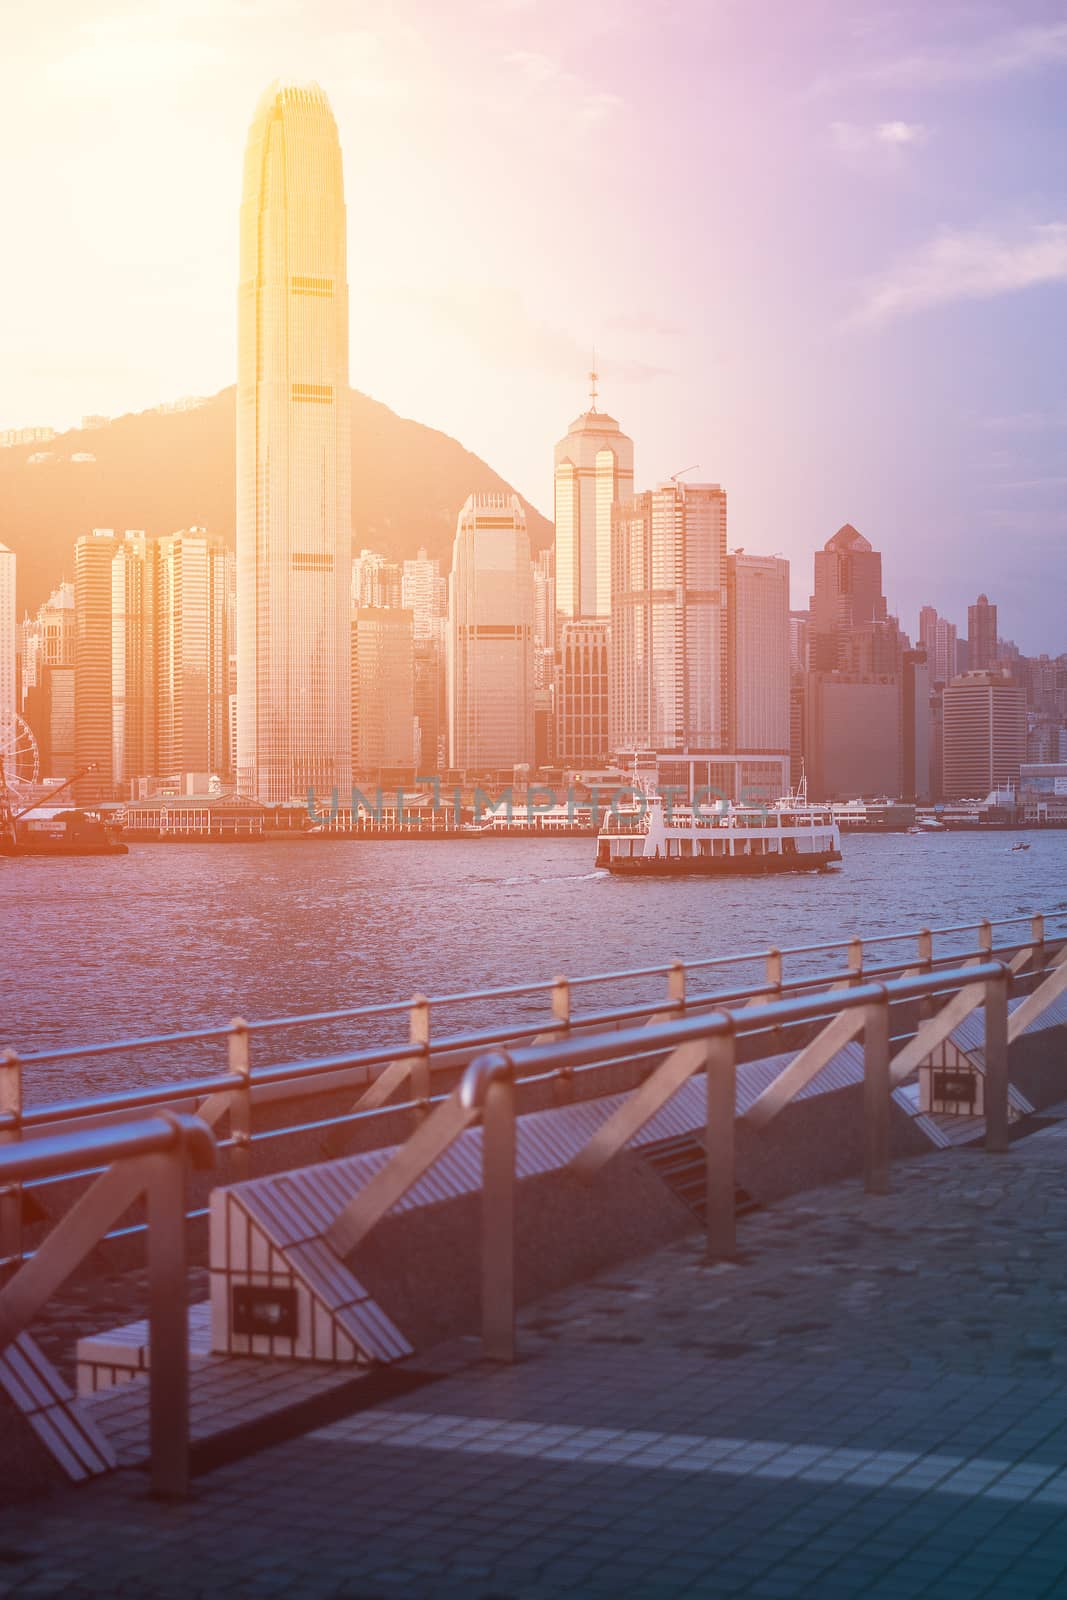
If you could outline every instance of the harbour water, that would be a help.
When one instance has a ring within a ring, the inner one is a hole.
[[[439,843],[314,841],[234,847],[142,845],[115,859],[20,859],[0,864],[0,1047],[33,1050],[224,1023],[235,1015],[260,1018],[460,991],[713,956],[1031,913],[1067,909],[1067,833],[846,837],[843,867],[835,873],[754,879],[627,882],[592,870],[593,841],[484,839]],[[26,1099],[35,1101],[220,1068],[219,1047],[170,1046],[166,1051],[27,1068]],[[483,1006],[434,1008],[434,1032],[487,1025],[491,1012]],[[335,1024],[315,1039],[316,1048],[357,1048],[376,1035],[367,1025]],[[308,1047],[290,1033],[255,1048],[260,1061]],[[544,1015],[545,1001],[508,1001],[508,1015]],[[732,972],[728,982],[759,981],[756,966]],[[895,947],[883,947],[871,958],[889,960]],[[607,988],[596,993],[597,1007],[612,997]],[[1013,852],[1018,837],[1032,848]]]

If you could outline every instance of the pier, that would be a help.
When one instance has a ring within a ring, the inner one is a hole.
[[[1067,917],[1062,914],[706,959],[428,999],[5,1056],[0,1071],[1,1344],[7,1491],[51,1490],[3,1521],[4,1582],[95,1593],[122,1582],[144,1593],[186,1592],[225,1571],[239,1593],[453,1594],[1053,1594],[1067,1566],[1062,1243]],[[225,1071],[192,1072],[90,1100],[23,1102],[37,1067],[77,1056],[151,1057],[178,1047],[190,1062],[225,1050]],[[92,1309],[92,1288],[111,1272],[135,1285],[125,1322]],[[60,1348],[73,1292],[86,1310],[76,1349]],[[140,1532],[129,1549],[114,1534],[134,1518]],[[350,1048],[315,1049],[338,1026]]]

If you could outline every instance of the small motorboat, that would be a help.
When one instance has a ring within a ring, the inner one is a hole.
[[[1027,851],[1032,847],[1029,841],[1016,841],[1011,848],[1012,852]]]

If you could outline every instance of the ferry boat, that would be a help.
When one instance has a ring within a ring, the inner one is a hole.
[[[74,809],[27,816],[14,821],[14,825],[0,837],[0,856],[95,856],[128,854],[128,845],[119,838],[117,826],[98,815]]]
[[[658,792],[636,787],[631,807],[615,805],[598,835],[596,865],[618,875],[631,877],[722,876],[753,876],[774,873],[827,870],[841,861],[840,832],[829,806],[810,805],[800,796],[789,796],[769,806],[718,803],[706,809],[683,804],[667,807]]]

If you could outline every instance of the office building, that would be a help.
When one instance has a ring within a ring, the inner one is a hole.
[[[1025,693],[1005,671],[971,671],[956,677],[943,693],[943,787],[945,799],[985,798],[992,790],[1014,788],[1018,783],[1021,763],[1025,760],[1027,727]]]
[[[560,764],[576,766],[606,761],[609,750],[609,718],[608,714],[610,627],[608,618],[562,621],[559,631],[559,660],[556,690],[553,759]]]
[[[234,585],[234,559],[221,540],[194,526],[158,541],[157,658],[157,770],[162,773],[205,772],[225,779],[232,775],[228,712],[230,679],[232,597]]]
[[[616,506],[612,547],[611,675],[609,705],[611,751],[710,752],[726,749],[728,714],[727,683],[726,492],[717,484],[688,484],[672,481]]]
[[[273,84],[259,102],[248,137],[241,208],[237,410],[237,659],[238,785],[243,796],[271,804],[347,786],[351,777],[351,525],[350,492],[351,455],[345,213],[341,151],[330,104],[320,87]]]
[[[789,607],[789,562],[781,558],[756,556],[739,551],[727,557],[729,748],[736,754],[748,753],[789,754],[790,745],[791,621]]]
[[[74,729],[75,620],[73,583],[63,582],[33,616],[22,624],[22,656],[21,713],[33,733],[38,747],[40,777],[47,779],[67,779],[75,770]]]
[[[75,541],[74,611],[75,615],[75,769],[90,769],[75,787],[75,798],[83,805],[114,798],[112,712],[113,687],[112,666],[112,561],[119,544],[111,529],[97,529]]]
[[[159,544],[141,532],[128,531],[115,548],[111,563],[111,694],[112,780],[117,793],[126,795],[133,780],[172,769],[160,765],[157,710],[157,652],[161,641],[157,632],[161,609]]]
[[[413,613],[408,609],[361,607],[354,614],[351,627],[352,655],[352,727],[353,771],[357,777],[375,774],[385,769],[411,769],[416,761],[415,648]]]
[[[886,620],[887,606],[882,590],[882,555],[850,524],[844,524],[814,556],[814,588],[810,608],[810,670],[823,672],[836,670],[855,671],[852,649],[852,634],[864,625]]]
[[[555,573],[556,612],[560,621],[610,617],[612,606],[612,508],[633,496],[633,443],[613,417],[596,409],[596,374],[592,374],[591,407],[571,424],[566,436],[556,445],[554,456]]]
[[[517,496],[494,493],[469,496],[458,517],[449,582],[449,616],[447,668],[450,766],[473,772],[497,771],[534,760],[533,576],[525,514]]]
[[[920,612],[919,643],[926,652],[931,688],[943,687],[959,674],[957,627],[942,616],[931,606],[923,606]]]
[[[968,668],[969,672],[988,671],[996,667],[999,660],[997,606],[990,603],[986,594],[980,594],[975,603],[968,607]]]

